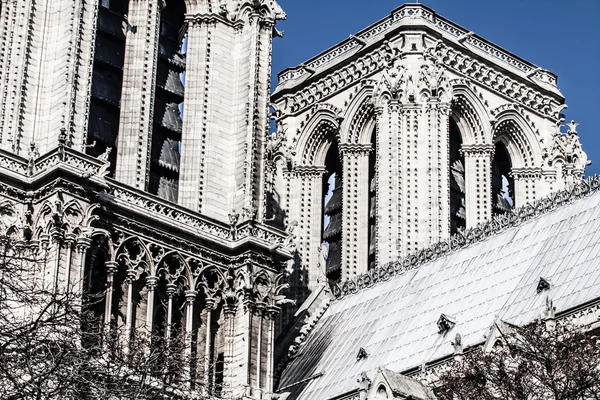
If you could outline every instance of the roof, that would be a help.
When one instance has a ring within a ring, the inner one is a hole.
[[[429,261],[420,262],[418,257],[412,257],[346,283],[338,299],[331,304],[300,347],[297,357],[290,361],[282,375],[280,387],[288,387],[309,377],[315,377],[292,388],[290,399],[327,399],[354,390],[357,386],[357,378],[363,371],[372,377],[379,366],[395,371],[402,372],[453,354],[454,348],[451,342],[459,332],[464,347],[482,344],[486,333],[497,318],[516,325],[528,324],[544,313],[547,296],[551,296],[557,313],[600,299],[600,207],[600,178],[593,176],[570,191],[560,192],[516,211],[503,219],[493,221],[479,228],[479,240],[467,238],[476,236],[475,230],[466,231],[462,240],[454,236],[445,246],[436,245],[431,248],[444,249],[437,255],[430,249],[420,254],[430,254]],[[436,324],[442,315],[452,315],[453,327],[442,333]],[[549,289],[538,291],[540,277],[550,283]],[[357,361],[359,348],[364,348],[368,356]]]
[[[562,97],[556,87],[557,83],[557,76],[519,57],[445,18],[439,15],[432,9],[421,4],[405,4],[391,12],[389,16],[373,24],[336,45],[294,68],[288,68],[278,74],[279,84],[274,93],[274,98],[280,92],[300,84],[310,78],[327,70],[338,63],[349,59],[374,45],[388,40],[391,33],[404,26],[424,26],[439,34],[445,39],[500,66],[504,69],[524,79],[533,81],[542,88]]]

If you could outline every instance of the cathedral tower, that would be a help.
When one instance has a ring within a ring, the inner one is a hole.
[[[325,274],[330,283],[344,281],[418,251],[521,205],[563,188],[582,178],[588,161],[581,147],[574,124],[564,128],[561,111],[565,106],[555,75],[520,58],[436,14],[424,5],[404,5],[385,18],[297,67],[282,71],[273,99],[278,125],[276,148],[270,164],[275,194],[270,205],[274,217],[285,215],[289,225],[297,225],[297,255],[290,271],[299,299],[318,289]]]
[[[101,299],[91,309],[104,328],[130,349],[137,331],[151,335],[153,347],[180,338],[185,340],[184,355],[188,356],[183,389],[196,390],[207,395],[260,399],[273,390],[273,352],[276,318],[285,299],[280,265],[291,257],[283,231],[263,224],[264,169],[268,123],[272,41],[276,22],[286,16],[275,0],[28,0],[0,3],[0,94],[3,106],[0,122],[0,194],[3,233],[39,252],[55,254],[48,279],[58,288],[78,288],[81,297]]]

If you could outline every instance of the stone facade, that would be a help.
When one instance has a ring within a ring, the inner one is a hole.
[[[126,344],[133,329],[191,337],[186,352],[197,355],[194,367],[190,365],[189,387],[211,395],[260,400],[273,390],[275,325],[285,297],[282,265],[293,256],[287,249],[285,232],[263,223],[263,167],[268,124],[272,38],[276,21],[286,17],[275,1],[139,0],[31,0],[0,3],[2,117],[0,124],[0,196],[2,203],[2,234],[55,255],[47,280],[66,287],[78,288],[84,295],[103,296],[103,306],[94,310],[107,329],[122,332]]]
[[[27,0],[0,2],[0,96],[3,105],[0,118],[0,194],[3,234],[56,253],[50,281],[79,285],[83,292],[105,294],[99,316],[107,328],[159,330],[177,323],[183,333],[197,337],[194,350],[205,365],[197,365],[189,381],[208,389],[218,380],[239,398],[264,399],[273,391],[279,360],[307,334],[331,301],[330,287],[339,293],[338,283],[385,265],[438,241],[581,180],[587,162],[573,122],[562,131],[564,100],[556,85],[556,76],[501,49],[419,5],[402,6],[388,17],[300,66],[280,73],[279,85],[270,99],[272,40],[278,34],[274,24],[286,16],[275,0]],[[169,326],[161,326],[155,318],[158,298],[168,304]],[[206,365],[214,362],[222,365],[220,377]],[[276,121],[277,133],[269,134],[269,116]]]
[[[285,212],[288,221],[299,221],[298,261],[289,272],[305,271],[304,281],[312,291],[318,284],[319,249],[323,240],[337,248],[338,243],[323,236],[323,203],[328,187],[321,182],[338,172],[336,163],[341,164],[343,203],[341,215],[339,247],[343,255],[328,265],[329,278],[343,281],[447,238],[453,233],[478,225],[496,215],[540,198],[582,179],[588,161],[580,146],[574,124],[562,131],[564,100],[556,85],[557,76],[519,58],[436,14],[424,5],[407,5],[395,10],[390,16],[299,66],[282,72],[273,99],[278,125],[277,148],[271,164],[279,203],[273,208]]]

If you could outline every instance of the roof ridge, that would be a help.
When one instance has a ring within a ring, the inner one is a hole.
[[[365,273],[349,279],[340,284],[333,285],[333,293],[336,299],[353,294],[382,282],[387,281],[394,276],[401,275],[433,261],[447,256],[455,251],[466,248],[502,233],[511,228],[518,226],[539,216],[547,214],[558,208],[600,191],[600,175],[593,175],[573,185],[569,188],[552,193],[545,197],[512,210],[507,213],[495,216],[491,219],[472,228],[453,234],[450,238],[433,244],[416,252],[403,257],[396,261],[389,262],[382,266],[377,267]]]

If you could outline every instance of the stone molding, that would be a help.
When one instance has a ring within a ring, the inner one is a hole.
[[[355,157],[366,156],[373,151],[372,146],[369,144],[345,143],[340,143],[339,146],[339,150],[343,158],[344,157],[348,156]]]
[[[199,214],[145,192],[131,188],[103,175],[107,164],[99,160],[66,147],[60,147],[34,160],[28,160],[0,149],[0,173],[16,178],[28,184],[33,184],[46,176],[50,176],[58,170],[67,171],[79,178],[88,178],[92,182],[105,190],[99,196],[106,201],[118,204],[124,208],[137,210],[141,214],[168,224],[177,226],[184,230],[193,229],[195,233],[207,239],[218,242],[228,247],[232,248],[246,241],[254,241],[266,248],[282,245],[286,237],[285,233],[252,220],[244,222],[236,226],[236,235],[234,240],[231,236],[231,226],[220,222],[203,217]],[[21,197],[27,197],[29,192],[21,190]],[[81,192],[85,192],[85,188],[81,188]]]
[[[493,144],[463,144],[460,151],[465,157],[492,157],[494,154],[495,148]]]
[[[334,62],[356,48],[362,48],[369,42],[380,40],[389,34],[398,24],[401,20],[410,18],[413,25],[416,18],[436,31],[448,34],[452,37],[461,45],[468,49],[482,52],[489,56],[497,63],[506,68],[543,84],[547,84],[555,87],[557,80],[556,75],[524,60],[499,47],[458,25],[438,15],[431,9],[422,5],[411,4],[402,6],[393,11],[390,16],[379,22],[352,36],[326,52],[319,55],[295,68],[289,68],[279,74],[279,81],[283,83],[296,80],[318,69]]]
[[[512,168],[510,175],[516,180],[534,180],[536,181],[542,178],[542,168],[531,167],[529,168],[525,167],[523,168]]]
[[[373,51],[324,77],[306,87],[294,92],[293,94],[285,95],[281,100],[277,99],[276,102],[283,102],[283,107],[280,107],[280,111],[286,115],[293,115],[298,113],[327,97],[342,91],[349,86],[373,74],[388,65],[389,60],[393,53],[391,47],[386,43]],[[276,93],[273,97],[277,98]]]
[[[553,193],[546,197],[513,210],[506,214],[499,215],[488,221],[466,230],[453,235],[447,240],[436,243],[429,247],[395,261],[379,266],[365,274],[355,277],[335,286],[333,292],[336,298],[351,295],[381,282],[386,281],[395,276],[420,267],[425,264],[446,256],[453,252],[470,246],[497,235],[512,227],[520,225],[538,216],[552,211],[557,208],[600,191],[600,175],[595,175],[577,183],[570,188]],[[542,172],[536,170],[540,177]]]
[[[291,174],[303,178],[318,178],[323,176],[327,172],[324,166],[300,165],[296,165],[291,172]],[[290,174],[290,172],[287,173]]]

